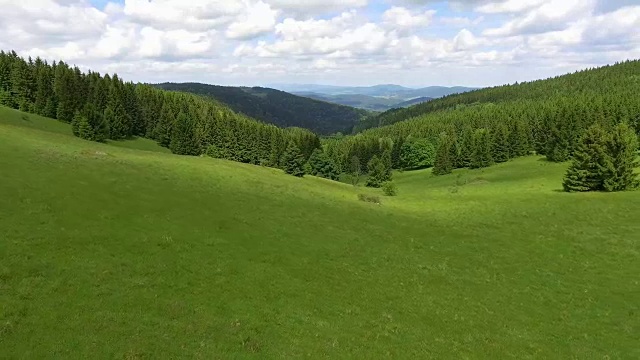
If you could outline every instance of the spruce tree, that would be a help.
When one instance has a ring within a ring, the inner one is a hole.
[[[605,190],[610,191],[624,191],[630,189],[638,188],[638,178],[634,170],[638,166],[636,149],[638,148],[638,137],[628,124],[624,123],[620,123],[615,127],[608,144],[608,150],[613,166],[613,170],[610,177],[605,180],[604,185]]]
[[[293,140],[291,140],[285,151],[282,156],[282,160],[283,166],[285,173],[298,177],[302,177],[305,175],[304,170],[304,157],[300,150]]]
[[[110,130],[109,138],[116,140],[124,138],[131,136],[131,120],[130,116],[126,113],[125,108],[120,104],[116,104],[116,106],[112,108],[113,112],[113,116],[109,123],[109,132]]]
[[[592,126],[586,131],[577,147],[573,157],[573,160],[564,178],[563,187],[566,192],[574,192],[601,191],[605,189],[605,183],[606,179],[611,178],[615,170],[607,147],[610,142],[610,138],[602,128],[598,124]]]
[[[310,169],[310,174],[314,176],[318,176],[332,180],[338,180],[338,173],[335,165],[331,159],[327,156],[322,149],[315,149],[310,158],[308,162]]]
[[[461,138],[458,142],[459,148],[457,149],[458,155],[456,167],[461,168],[466,168],[471,167],[471,160],[473,152],[474,146],[474,130],[468,126],[463,129]]]
[[[354,155],[350,158],[349,169],[349,173],[351,178],[351,182],[353,186],[357,186],[360,180],[360,178],[362,174],[362,170],[361,163],[359,157]]]
[[[96,139],[94,134],[94,130],[91,126],[87,118],[83,116],[81,116],[79,120],[78,132],[77,136],[81,138],[86,140],[95,141]]]
[[[376,155],[374,155],[368,164],[369,176],[366,183],[366,186],[371,187],[379,188],[386,182],[391,180],[391,174],[384,161]]]
[[[196,143],[195,134],[195,127],[192,118],[183,112],[180,112],[177,117],[173,130],[169,147],[172,153],[180,155],[199,155],[199,147]]]
[[[454,166],[454,154],[455,148],[453,140],[451,136],[445,133],[441,135],[438,148],[436,153],[436,157],[433,169],[433,175],[444,175],[452,173]]]
[[[498,123],[493,134],[493,144],[492,148],[493,152],[493,160],[498,163],[507,162],[511,157],[510,150],[509,137],[509,133],[507,128],[503,123]]]
[[[390,147],[389,147],[382,153],[381,160],[382,161],[386,171],[385,176],[389,179],[391,179],[392,175],[392,151]]]
[[[74,136],[79,137],[79,133],[80,121],[82,117],[79,111],[76,111],[76,112],[71,122],[71,126],[72,132]]]
[[[479,129],[474,133],[473,140],[473,150],[471,158],[470,168],[474,169],[481,168],[489,167],[493,164],[492,151],[492,142],[491,137],[489,133],[486,129]]]

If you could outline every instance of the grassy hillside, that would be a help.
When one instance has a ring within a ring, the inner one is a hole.
[[[294,95],[278,90],[266,88],[225,87],[195,83],[165,83],[154,86],[166,90],[186,92],[211,97],[227,105],[234,110],[256,119],[282,127],[299,127],[308,129],[320,134],[326,135],[338,132],[350,132],[354,125],[367,115],[366,111],[322,101]]]
[[[389,358],[526,358],[631,359],[640,357],[640,289],[638,275],[640,192],[571,194],[560,192],[560,179],[566,167],[528,156],[481,171],[459,170],[452,175],[434,178],[428,170],[395,174],[400,196],[382,199],[382,206],[357,201],[356,193],[369,191],[312,177],[294,178],[277,170],[200,157],[185,157],[87,142],[68,135],[64,124],[31,116],[32,122],[23,121],[19,112],[2,111],[0,121],[0,358]]]

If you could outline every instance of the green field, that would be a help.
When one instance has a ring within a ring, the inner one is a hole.
[[[139,139],[102,145],[74,138],[67,124],[2,108],[0,112],[0,358],[163,358],[244,359],[293,358],[612,359],[638,359],[640,350],[640,192],[568,194],[560,191],[566,164],[549,163],[537,157],[523,158],[483,170],[462,170],[435,179],[428,170],[395,174],[399,197],[381,197],[382,205],[360,202],[357,193],[378,194],[378,190],[356,189],[349,185],[311,177],[299,179],[276,170],[213,159],[170,155],[148,140]]]

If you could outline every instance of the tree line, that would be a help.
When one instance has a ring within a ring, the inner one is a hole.
[[[205,154],[218,158],[285,169],[289,160],[286,156],[287,151],[295,151],[300,162],[305,163],[320,146],[320,139],[308,130],[297,128],[282,129],[272,125],[262,123],[241,114],[236,113],[217,101],[195,95],[161,90],[148,85],[125,82],[116,75],[101,75],[93,71],[84,72],[61,61],[50,63],[39,58],[22,59],[14,51],[8,52],[0,51],[0,105],[56,119],[71,124],[74,135],[92,141],[118,140],[137,136],[155,140],[160,145],[179,155],[200,155]]]

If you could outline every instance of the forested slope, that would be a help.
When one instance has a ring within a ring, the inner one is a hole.
[[[326,135],[338,132],[348,132],[369,113],[363,110],[291,94],[286,92],[268,88],[254,87],[233,87],[219,86],[196,83],[164,83],[153,86],[166,90],[186,92],[213,98],[227,105],[235,111],[245,114],[256,119],[282,127],[299,127],[308,129],[320,134]]]
[[[636,132],[640,132],[640,61],[629,61],[610,66],[583,71],[551,79],[515,85],[502,86],[434,100],[406,109],[397,110],[385,113],[376,118],[379,123],[392,125],[371,129],[353,136],[327,141],[326,147],[329,154],[343,170],[348,171],[355,156],[364,168],[374,156],[383,156],[386,151],[390,152],[394,168],[403,168],[402,154],[411,151],[416,142],[422,141],[438,147],[443,143],[452,143],[450,157],[455,167],[484,167],[535,151],[553,161],[565,161],[571,158],[579,139],[587,128],[596,123],[609,130],[618,123],[627,122]]]
[[[453,109],[463,106],[492,103],[497,104],[528,100],[541,101],[556,99],[565,96],[575,95],[586,96],[598,96],[612,90],[631,85],[624,82],[640,83],[640,74],[633,70],[633,65],[617,64],[577,72],[548,79],[506,85],[489,88],[485,88],[469,92],[451,95],[403,109],[393,109],[378,115],[367,124],[359,126],[361,130],[372,127],[390,125],[400,121],[407,120],[433,112],[448,109]]]
[[[300,152],[305,161],[319,145],[318,137],[309,131],[298,128],[282,129],[270,124],[265,124],[233,111],[226,106],[212,99],[185,93],[164,91],[147,85],[125,82],[116,75],[102,75],[90,71],[86,73],[61,61],[50,64],[40,59],[22,59],[14,52],[0,52],[0,104],[72,124],[74,135],[93,141],[115,140],[137,136],[152,139],[176,154],[185,155],[200,155],[206,153],[212,156],[247,163],[281,167],[282,156],[288,146]]]

